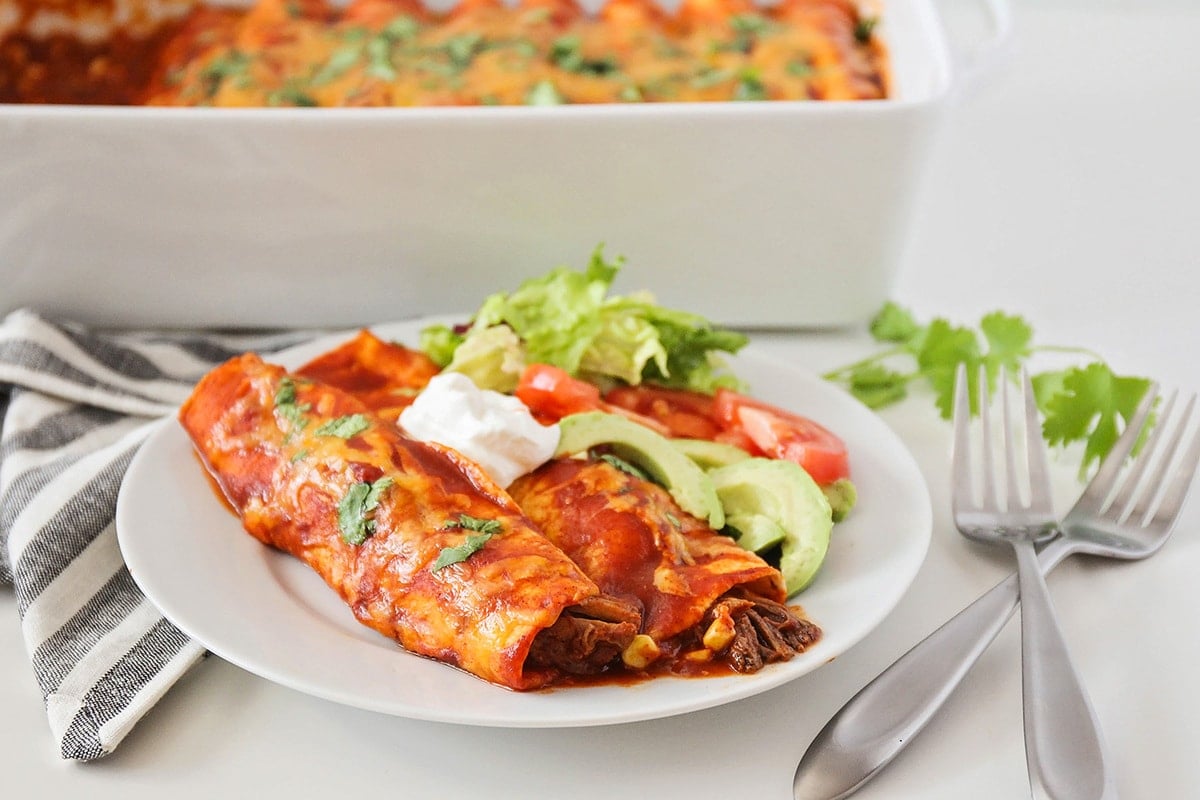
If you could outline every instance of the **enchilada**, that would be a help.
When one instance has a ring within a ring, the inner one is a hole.
[[[285,371],[249,354],[232,359],[205,375],[178,414],[202,461],[252,536],[307,563],[342,597],[359,621],[393,639],[409,651],[454,665],[493,683],[522,691],[546,685],[565,673],[586,674],[603,671],[619,659],[636,634],[641,615],[630,603],[602,594],[594,582],[532,526],[508,495],[475,465],[450,449],[407,439],[348,393]]]

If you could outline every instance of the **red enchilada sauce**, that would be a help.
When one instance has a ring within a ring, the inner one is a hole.
[[[495,0],[463,0],[447,13],[435,13],[415,0],[356,0],[338,10],[320,0],[259,0],[248,12],[201,7],[149,37],[119,36],[94,45],[56,35],[42,41],[18,34],[0,42],[0,101],[32,103],[93,103],[201,106],[381,106],[536,105],[701,101],[881,99],[889,95],[885,48],[874,32],[875,18],[862,14],[851,0],[787,0],[761,8],[748,0],[686,0],[670,15],[649,0],[609,0],[596,15],[585,14],[572,0],[525,0],[514,6]]]

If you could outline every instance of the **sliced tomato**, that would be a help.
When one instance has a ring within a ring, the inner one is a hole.
[[[738,447],[754,456],[766,457],[766,455],[749,436],[743,429],[734,427],[722,430],[713,437],[713,441],[731,445]]]
[[[727,432],[739,431],[745,434],[759,450],[769,457],[791,460],[805,469],[818,484],[827,484],[841,478],[849,477],[848,455],[845,445],[836,435],[810,419],[727,389],[718,389],[714,399],[714,415]]]
[[[556,422],[563,417],[571,414],[602,409],[600,390],[596,386],[573,377],[563,369],[547,364],[529,364],[523,371],[514,395],[530,409],[534,416],[544,423]]]
[[[654,419],[625,408],[603,401],[599,389],[592,384],[572,376],[560,367],[539,363],[526,365],[513,394],[530,409],[536,419],[544,424],[554,423],[568,415],[592,411],[621,414],[665,436],[669,436],[670,432],[665,425]]]
[[[612,389],[604,395],[604,401],[652,419],[662,424],[671,436],[711,440],[722,431],[713,414],[713,397],[699,392],[644,384],[636,386],[622,386]]]

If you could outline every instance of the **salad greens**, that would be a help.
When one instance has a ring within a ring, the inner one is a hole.
[[[465,329],[436,324],[422,331],[421,347],[440,367],[465,373],[481,387],[503,392],[513,391],[526,364],[548,363],[601,386],[620,382],[635,385],[649,379],[660,384],[711,393],[720,386],[740,388],[737,378],[724,370],[718,353],[735,353],[747,343],[746,335],[717,327],[700,315],[664,308],[647,292],[610,296],[609,291],[624,259],[606,260],[602,247],[597,247],[583,272],[560,266],[541,277],[528,280],[511,293],[500,292],[487,297]]]
[[[942,418],[951,418],[955,375],[958,364],[964,363],[973,377],[982,366],[993,386],[1002,367],[1014,375],[1036,353],[1059,352],[1086,356],[1090,363],[1030,374],[1038,406],[1043,415],[1042,437],[1053,447],[1082,443],[1084,448],[1079,474],[1082,479],[1093,465],[1107,455],[1151,384],[1149,378],[1118,375],[1096,354],[1084,349],[1033,344],[1033,327],[1022,317],[997,311],[984,315],[976,328],[959,326],[941,317],[922,325],[909,310],[889,301],[873,319],[869,328],[874,340],[890,346],[870,356],[826,373],[823,377],[846,387],[857,398],[872,409],[887,406],[906,397],[910,383],[923,383],[932,389]],[[978,386],[974,379],[969,383],[972,412],[978,408]]]

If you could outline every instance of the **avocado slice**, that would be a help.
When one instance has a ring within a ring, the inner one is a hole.
[[[664,487],[684,511],[708,522],[711,527],[718,530],[725,526],[724,509],[712,481],[699,466],[672,445],[671,441],[650,429],[622,416],[600,412],[586,412],[567,416],[559,421],[560,441],[554,456],[571,455],[584,452],[601,445],[609,446],[614,454],[645,471],[653,481]]]
[[[784,531],[779,568],[784,577],[789,596],[807,587],[815,577],[827,553],[833,521],[831,506],[824,492],[802,468],[790,461],[764,458],[749,458],[708,472],[730,520],[761,516]],[[756,523],[761,529],[766,523]]]
[[[766,515],[759,513],[732,512],[726,511],[726,531],[732,529],[737,532],[736,541],[742,548],[753,552],[760,553],[785,540],[787,534],[781,525]]]
[[[749,453],[739,447],[729,444],[700,439],[682,438],[676,438],[667,440],[674,446],[705,470],[726,466],[751,457]]]
[[[837,523],[843,521],[857,501],[857,492],[855,486],[849,478],[841,478],[829,484],[820,486],[831,504],[833,522]]]

